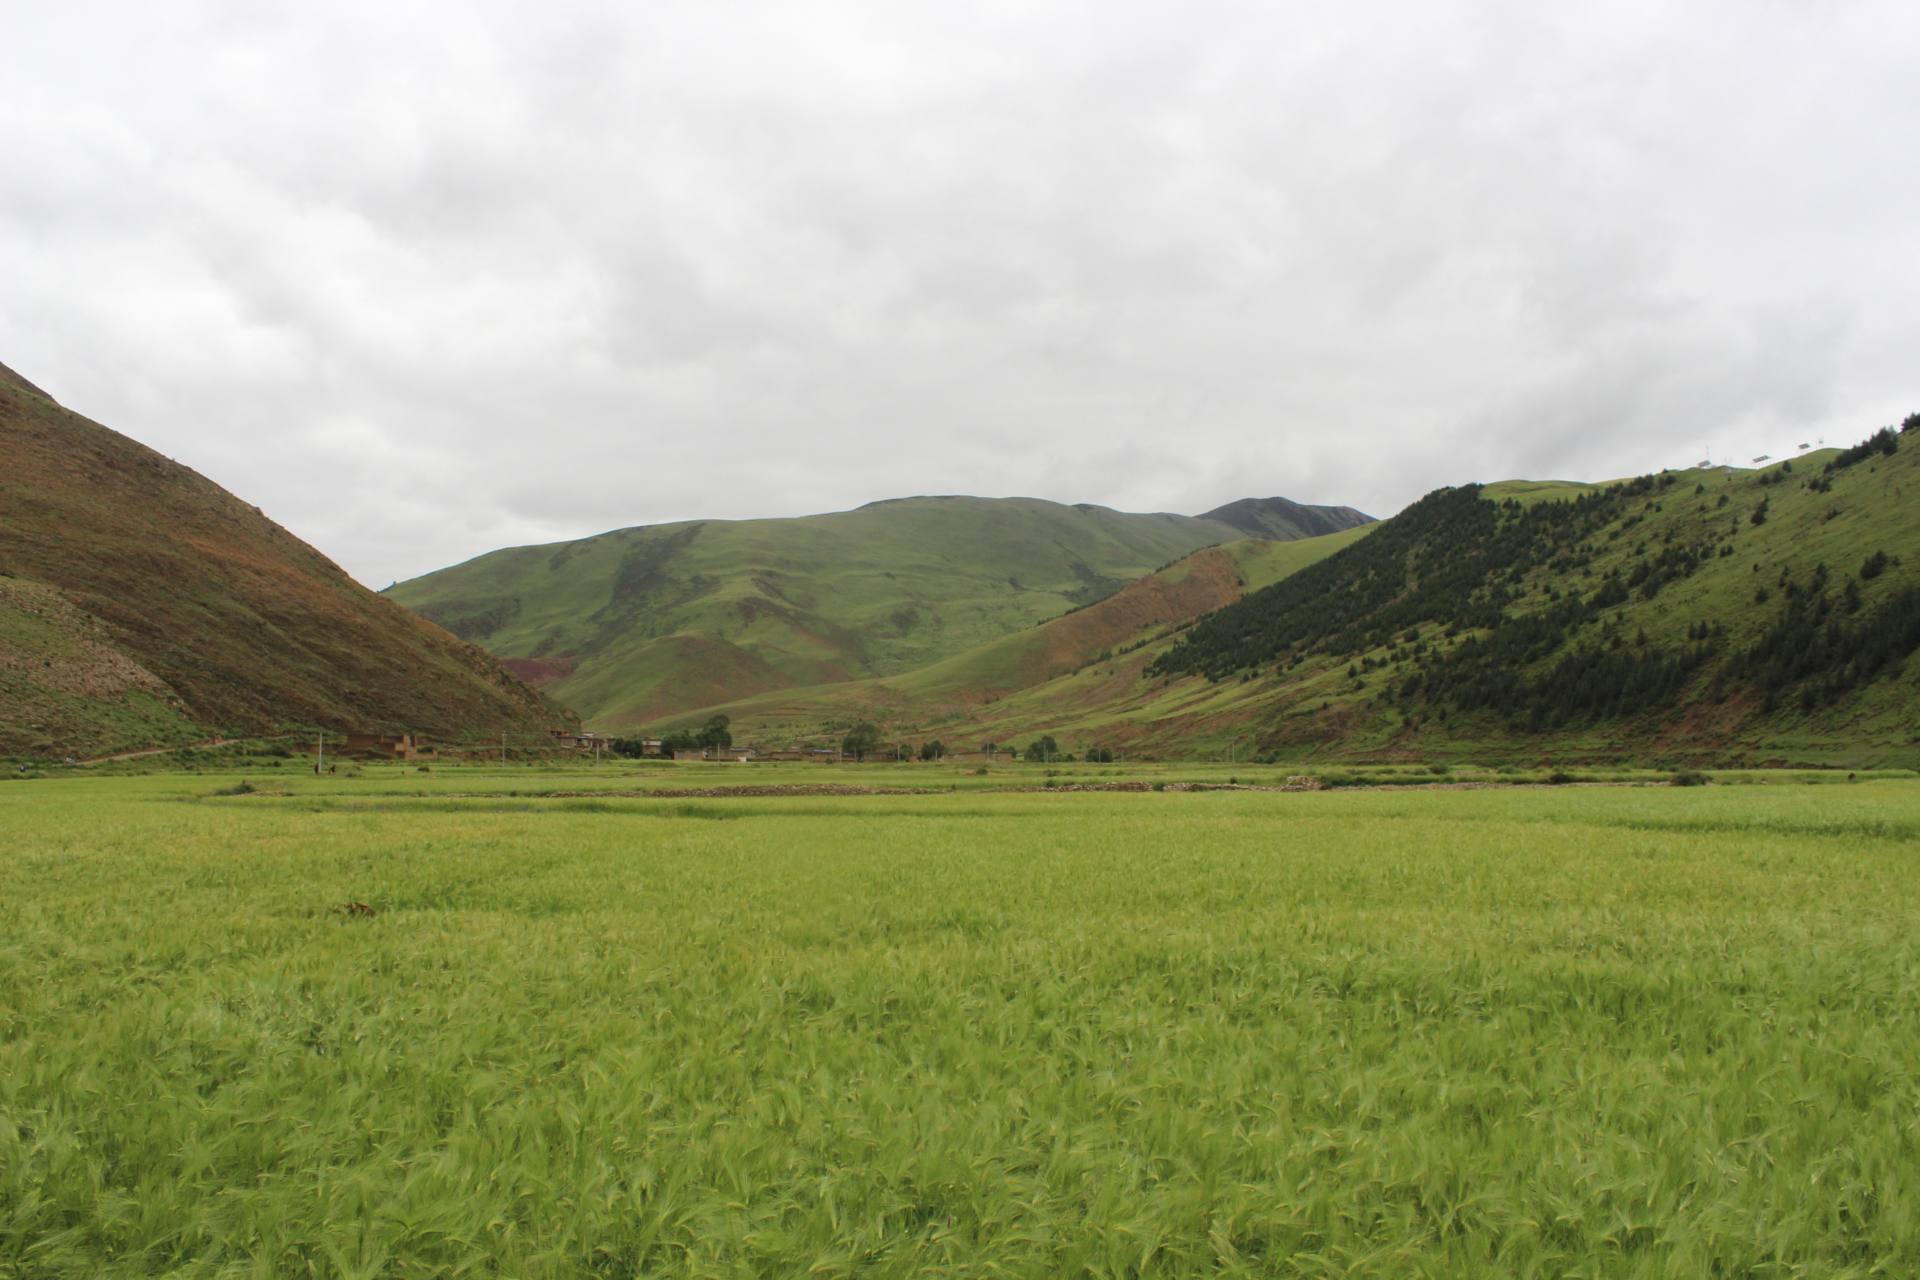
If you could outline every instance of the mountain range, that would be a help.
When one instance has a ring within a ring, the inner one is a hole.
[[[390,588],[387,595],[498,656],[506,665],[600,727],[622,730],[742,695],[910,672],[1107,598],[1146,574],[1201,548],[1245,539],[1250,528],[1268,539],[1364,526],[1371,518],[1348,507],[1307,507],[1281,498],[1244,500],[1203,516],[1140,514],[1033,499],[926,496],[871,503],[856,510],[788,519],[694,521],[623,529],[561,544],[501,550]]]
[[[1062,750],[1287,758],[1916,763],[1920,753],[1920,414],[1855,445],[1758,467],[1668,471],[1607,483],[1503,481],[1438,489],[1383,522],[1346,508],[1250,497],[1192,517],[1015,498],[922,495],[809,517],[639,525],[565,543],[500,550],[374,594],[241,499],[129,439],[67,411],[29,381],[0,367],[0,755],[78,755],[310,728],[412,730],[444,739],[532,735],[579,720],[620,735],[670,731],[727,715],[737,741],[772,747],[830,744],[865,722],[894,742],[1008,746],[1050,735]]]
[[[1761,469],[1671,471],[1608,484],[1515,481],[1438,490],[1381,524],[1284,544],[1238,543],[1198,552],[1086,610],[899,677],[795,689],[732,700],[661,724],[669,729],[725,713],[741,742],[831,742],[846,725],[870,720],[895,739],[977,749],[1052,736],[1064,752],[1096,746],[1167,755],[1509,760],[1563,759],[1916,764],[1920,755],[1920,523],[1920,414],[1849,449],[1819,451]]]

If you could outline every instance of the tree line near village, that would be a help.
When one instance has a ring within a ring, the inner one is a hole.
[[[716,713],[697,729],[679,728],[660,739],[614,738],[608,744],[615,755],[631,759],[691,757],[706,758],[734,747],[730,717]],[[870,759],[935,763],[949,758],[955,751],[939,739],[927,739],[918,743],[892,742],[871,722],[854,725],[840,740],[836,749],[840,757],[860,763]],[[1002,758],[1042,763],[1075,761],[1075,755],[1062,749],[1052,735],[1042,735],[1023,746],[986,742],[978,752],[990,760]],[[1084,757],[1087,763],[1114,763],[1113,749],[1097,745],[1088,747]]]

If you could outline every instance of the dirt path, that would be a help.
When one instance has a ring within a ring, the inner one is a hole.
[[[1179,781],[1159,783],[1131,781],[953,788],[863,786],[855,784],[773,784],[684,788],[470,792],[455,793],[466,798],[503,797],[530,799],[587,799],[630,798],[641,799],[826,797],[1114,792],[1140,792],[1247,791],[1294,792],[1320,789],[1316,782],[1296,779],[1285,785],[1257,785]]]
[[[692,788],[629,789],[613,790],[556,790],[459,793],[469,797],[508,796],[513,798],[542,799],[648,798],[667,799],[744,797],[753,798],[812,796],[872,796],[949,794],[947,789],[895,787],[891,788],[841,784],[769,784]]]
[[[1451,781],[1357,784],[1326,788],[1317,778],[1296,775],[1282,784],[1255,784],[1196,781],[1153,782],[1136,780],[951,788],[861,786],[848,784],[782,784],[646,789],[487,791],[441,793],[442,798],[580,799],[654,799],[820,797],[948,795],[1059,794],[1099,792],[1140,793],[1248,792],[1259,793],[1296,793],[1326,791],[1443,791],[1663,786],[1665,781],[1578,781],[1555,785],[1506,781]]]
[[[202,742],[165,747],[158,747],[108,755],[74,762],[84,768],[101,763],[127,760],[165,754],[183,750],[204,750],[227,745],[236,740],[221,738],[217,738]]]

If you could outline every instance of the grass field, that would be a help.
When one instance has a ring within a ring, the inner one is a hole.
[[[1284,1275],[1870,1276],[1920,1273],[1920,783],[1910,778],[1733,786],[1107,794],[997,791],[1044,770],[663,768],[378,770],[323,779],[264,769],[227,773],[49,778],[0,786],[0,1276]],[[669,798],[630,793],[699,783],[857,781],[947,790],[946,794]],[[1146,777],[1266,781],[1272,772],[1181,765]]]

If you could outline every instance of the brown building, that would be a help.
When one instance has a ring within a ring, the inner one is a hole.
[[[432,749],[421,746],[412,734],[349,733],[341,750],[346,755],[370,755],[388,759],[411,760],[422,754],[432,754]]]

